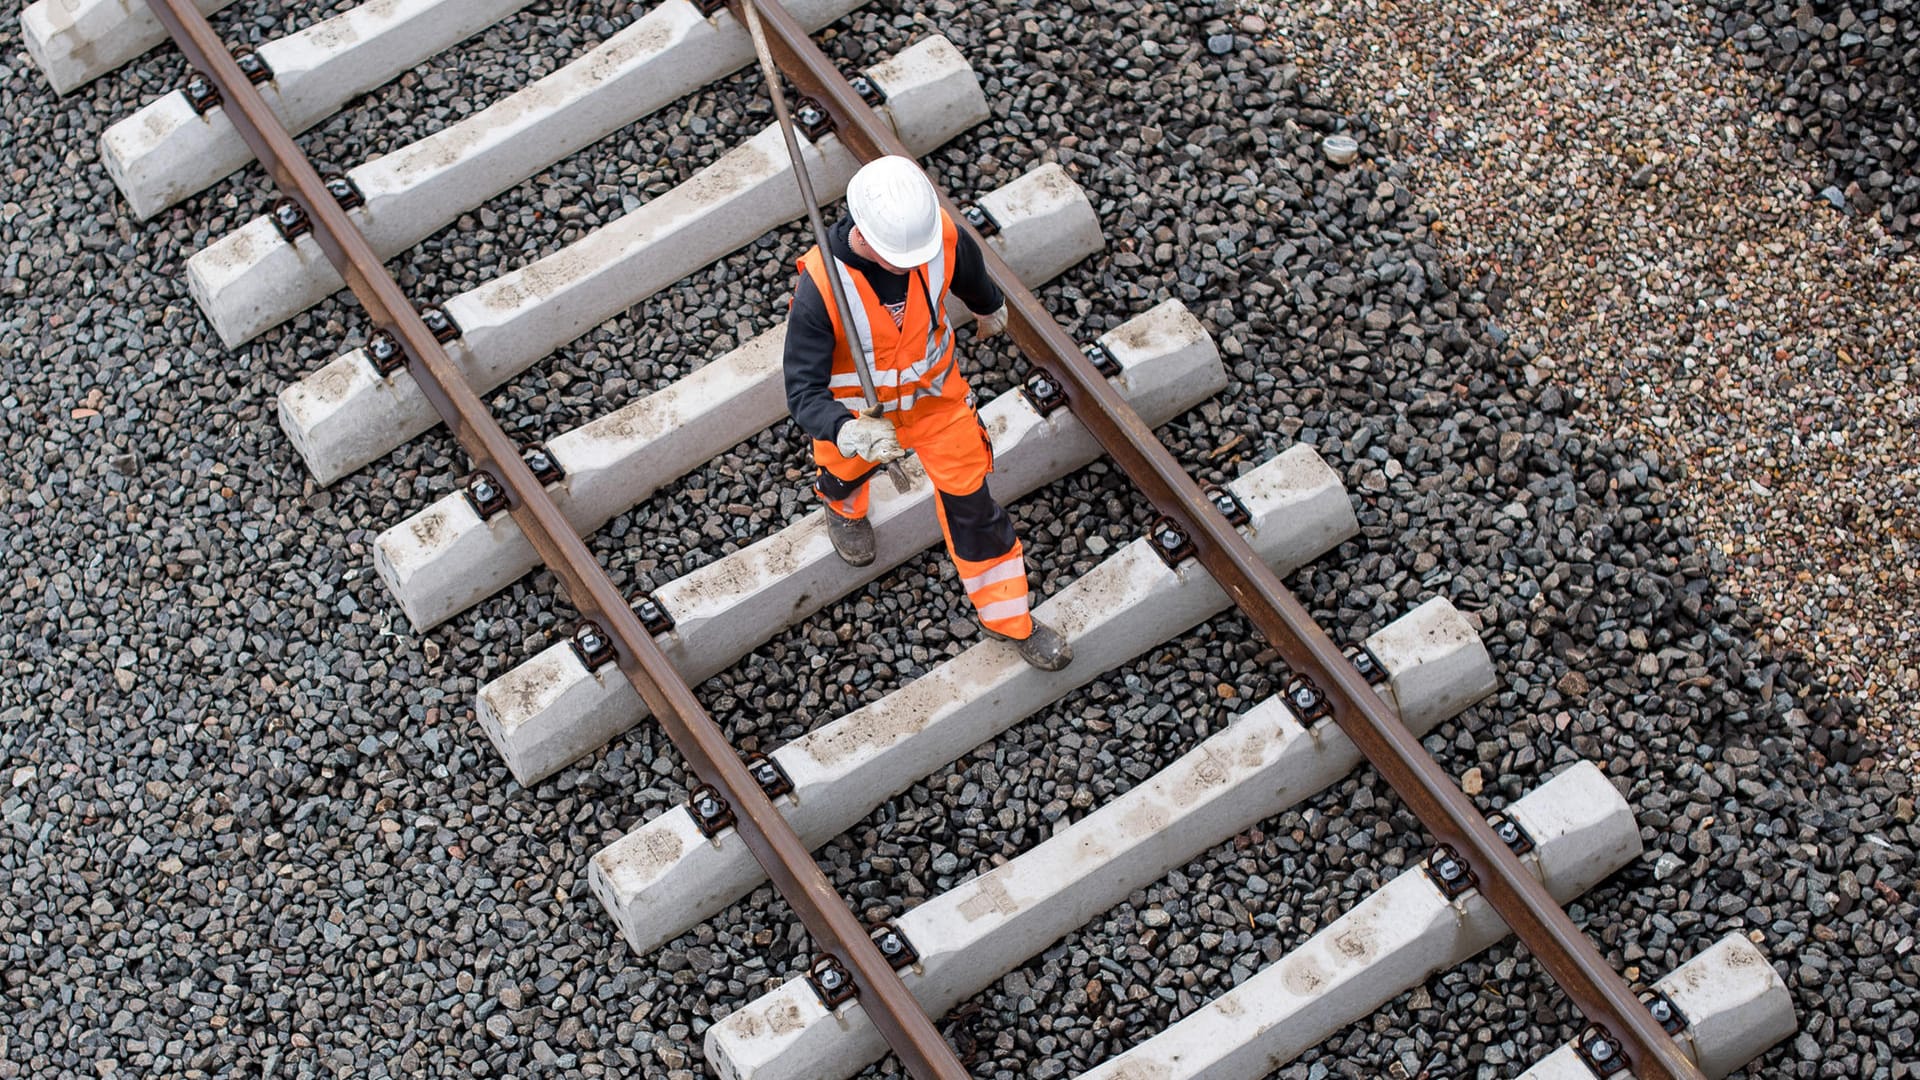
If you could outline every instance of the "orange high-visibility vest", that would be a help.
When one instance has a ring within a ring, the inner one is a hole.
[[[958,228],[942,210],[942,250],[927,264],[909,270],[904,312],[899,326],[863,275],[835,259],[855,325],[855,336],[872,370],[877,398],[884,413],[911,408],[916,400],[941,396],[964,397],[970,389],[956,369],[954,330],[944,308],[954,269],[958,239]],[[830,393],[855,413],[865,410],[865,397],[850,349],[849,334],[833,301],[825,264],[816,245],[799,260],[799,269],[811,276],[831,319],[836,341],[829,384]]]

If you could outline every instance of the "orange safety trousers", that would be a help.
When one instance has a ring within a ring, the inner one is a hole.
[[[1033,633],[1022,547],[1007,513],[992,497],[986,483],[993,466],[990,440],[974,409],[964,397],[923,398],[908,409],[887,414],[903,447],[916,453],[936,492],[937,513],[949,554],[984,627],[1014,640],[1023,640]],[[832,441],[814,440],[814,457],[819,470],[816,488],[831,512],[855,520],[866,516],[869,504],[868,481],[881,467],[863,459],[842,455]]]

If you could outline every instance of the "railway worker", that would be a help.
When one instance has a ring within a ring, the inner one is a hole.
[[[936,492],[936,509],[950,555],[987,634],[1013,641],[1028,664],[1052,672],[1067,666],[1072,649],[1056,631],[1032,617],[1021,543],[1007,514],[988,491],[987,477],[994,467],[989,437],[973,406],[969,385],[958,369],[953,328],[944,310],[947,294],[957,295],[978,317],[976,337],[990,337],[1006,327],[1005,298],[987,275],[979,248],[939,206],[933,186],[913,160],[895,156],[869,162],[852,178],[846,194],[850,215],[827,232],[855,328],[841,326],[817,245],[803,256],[788,319],[783,368],[789,411],[813,441],[817,491],[827,505],[829,534],[838,554],[852,566],[868,565],[875,556],[874,531],[867,518],[869,479],[887,463],[915,451]],[[865,396],[850,348],[860,348],[870,365],[881,414],[865,416]]]

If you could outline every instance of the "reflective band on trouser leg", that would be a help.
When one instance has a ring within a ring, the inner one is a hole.
[[[869,487],[863,483],[852,496],[843,500],[825,497],[826,506],[834,513],[844,518],[857,520],[867,516],[869,499]]]
[[[984,484],[976,491],[959,497],[942,491],[935,502],[950,554],[969,597],[985,628],[1013,639],[1025,639],[1032,631],[1023,547],[1013,532],[1011,520],[992,498]]]
[[[1028,581],[1020,543],[1016,540],[1013,549],[998,561],[990,564],[974,563],[955,558],[963,584],[984,626],[998,633],[1017,639],[1023,639],[1031,634]]]

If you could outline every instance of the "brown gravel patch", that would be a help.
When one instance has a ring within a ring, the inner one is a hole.
[[[1910,770],[1920,761],[1920,726],[1912,700],[1920,688],[1920,638],[1914,630],[1920,546],[1920,278],[1914,255],[1896,256],[1875,222],[1855,220],[1818,197],[1818,166],[1791,162],[1759,84],[1710,44],[1705,14],[1683,6],[1628,10],[1581,2],[1456,5],[1433,0],[1350,0],[1295,7],[1244,0],[1242,29],[1293,48],[1306,82],[1381,129],[1384,149],[1413,169],[1415,196],[1436,214],[1446,257],[1475,277],[1491,272],[1511,295],[1499,319],[1517,358],[1581,394],[1581,423],[1644,442],[1682,474],[1676,492],[1703,539],[1727,556],[1723,585],[1754,617],[1767,648],[1811,656],[1837,692],[1860,703],[1863,727]]]

